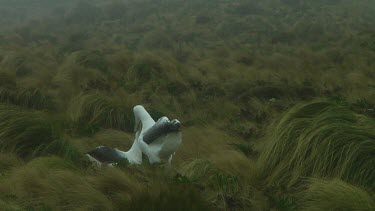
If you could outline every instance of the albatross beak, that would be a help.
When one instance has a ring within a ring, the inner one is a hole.
[[[181,128],[182,124],[180,123],[181,122],[176,119],[172,120],[171,122],[174,130],[179,130]]]

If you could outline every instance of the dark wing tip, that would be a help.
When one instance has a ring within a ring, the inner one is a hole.
[[[86,153],[87,154],[99,161],[105,163],[111,163],[119,161],[119,160],[123,158],[117,153],[116,149],[108,147],[102,146],[100,146]]]

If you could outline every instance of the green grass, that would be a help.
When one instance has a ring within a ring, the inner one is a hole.
[[[98,125],[105,128],[112,128],[121,130],[132,131],[134,123],[134,119],[132,111],[132,107],[126,99],[123,99],[119,96],[115,96],[111,97],[101,94],[88,94],[86,95],[80,95],[73,99],[70,108],[68,108],[68,114],[73,121],[80,122],[88,122],[89,124]]]
[[[7,104],[10,104],[24,107],[26,108],[42,110],[53,110],[55,105],[54,104],[52,97],[48,95],[45,91],[37,88],[33,88],[21,90],[18,90],[14,88],[0,87],[0,102]]]
[[[262,176],[266,178],[267,184],[288,188],[300,185],[306,177],[337,178],[366,187],[370,190],[374,190],[375,187],[373,182],[375,178],[373,167],[375,160],[373,155],[375,148],[375,125],[374,120],[355,113],[343,106],[327,102],[313,102],[311,103],[299,105],[289,110],[281,120],[269,134],[269,139],[259,157],[258,163]]]
[[[364,189],[360,187],[349,184],[341,180],[337,179],[330,180],[316,179],[310,179],[308,189],[304,193],[301,202],[303,209],[301,210],[371,210],[375,209],[375,197],[374,193],[368,192]]]
[[[45,144],[48,144],[61,137],[62,131],[61,124],[59,120],[44,112],[38,111],[26,110],[15,106],[0,104],[0,133],[2,148],[4,150],[13,150],[22,155],[30,154],[38,147]]]
[[[93,0],[89,2],[32,0],[0,1],[0,207],[10,210],[185,210],[318,210],[373,209],[374,192],[375,82],[374,20],[375,4],[371,1],[339,0],[319,1],[269,0],[265,1],[245,0],[231,1],[221,0],[105,1]],[[138,104],[143,104],[155,119],[165,115],[172,119],[177,118],[183,123],[183,144],[173,159],[172,167],[147,165],[133,166],[123,163],[114,169],[97,169],[89,165],[83,153],[101,145],[127,150],[134,141],[132,107]]]
[[[67,124],[65,120],[60,117],[56,117],[48,113],[41,111],[28,110],[16,106],[1,104],[0,107],[0,139],[2,151],[7,151],[14,152],[25,159],[29,159],[33,157],[44,155],[58,155],[76,163],[81,161],[82,155],[74,146],[65,140],[64,132],[66,129]]]

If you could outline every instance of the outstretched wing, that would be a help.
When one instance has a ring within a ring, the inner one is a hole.
[[[100,146],[87,153],[89,155],[98,161],[102,163],[112,163],[117,162],[123,159],[123,157],[119,154],[117,150],[113,148],[102,146]]]
[[[155,124],[155,122],[150,115],[145,109],[142,105],[138,105],[133,108],[134,115],[135,117],[135,127],[136,137],[137,139],[142,132],[143,131],[145,131],[151,127]]]

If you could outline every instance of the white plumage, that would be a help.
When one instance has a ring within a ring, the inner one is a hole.
[[[136,124],[136,139],[139,144],[139,147],[142,151],[148,158],[151,164],[155,163],[159,163],[162,161],[168,161],[168,163],[171,163],[172,158],[182,141],[181,131],[179,130],[181,125],[179,121],[175,119],[171,121],[166,117],[160,118],[156,123],[151,117],[144,107],[140,105],[134,107],[135,120]]]
[[[135,119],[135,139],[130,150],[126,152],[119,150],[116,148],[111,148],[103,146],[100,146],[91,151],[86,154],[90,160],[100,166],[106,164],[111,166],[123,159],[127,159],[130,164],[142,164],[142,152],[148,157],[150,164],[159,163],[166,160],[170,164],[173,156],[180,145],[182,141],[180,128],[181,124],[177,119],[171,121],[166,117],[162,117],[156,123],[142,105],[138,105],[133,108]]]

